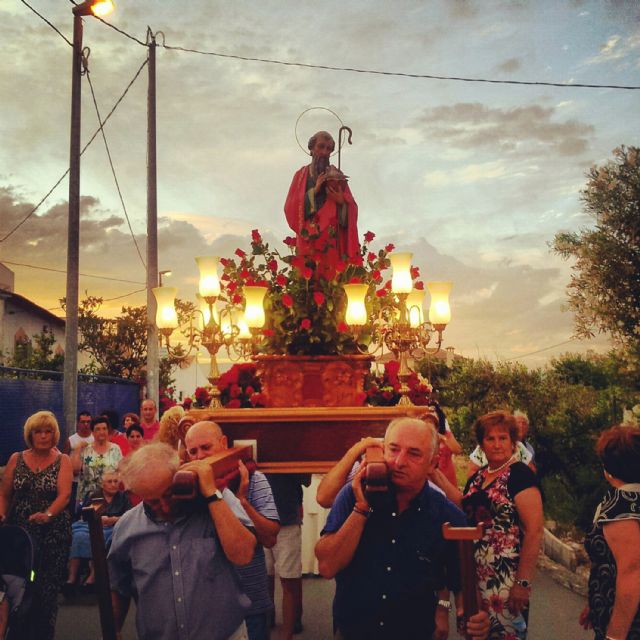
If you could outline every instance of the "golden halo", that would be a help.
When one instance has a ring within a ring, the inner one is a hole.
[[[313,110],[323,110],[327,111],[333,115],[337,119],[340,124],[340,126],[344,126],[344,124],[340,118],[335,112],[328,108],[320,106],[315,107],[311,107],[303,111],[298,117],[296,121],[294,129],[294,133],[296,141],[305,154],[306,155],[311,155],[310,151],[301,144],[298,135],[297,129],[300,121],[304,115]],[[334,150],[335,155],[336,150]]]

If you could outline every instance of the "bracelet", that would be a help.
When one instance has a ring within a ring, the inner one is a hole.
[[[353,507],[353,512],[354,512],[366,518],[368,518],[371,512],[369,508],[369,510],[364,510],[356,506]]]

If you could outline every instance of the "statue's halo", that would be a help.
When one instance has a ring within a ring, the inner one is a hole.
[[[306,144],[303,146],[300,141],[298,135],[298,125],[303,116],[309,112],[315,110],[323,110],[328,112],[334,116],[339,122],[341,127],[345,125],[340,118],[335,112],[328,108],[320,106],[315,107],[311,107],[301,112],[296,121],[294,130],[294,134],[297,142],[299,146],[303,151],[307,155],[311,155],[308,149]],[[336,152],[334,149],[334,155]]]

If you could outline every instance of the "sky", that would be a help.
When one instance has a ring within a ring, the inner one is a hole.
[[[341,121],[353,130],[353,145],[343,148],[342,165],[359,206],[359,230],[375,232],[374,248],[392,242],[398,250],[411,251],[426,280],[453,280],[452,317],[444,342],[465,356],[518,361],[537,367],[562,353],[608,348],[603,336],[588,342],[572,342],[572,313],[565,308],[571,266],[550,252],[549,244],[558,231],[577,231],[593,223],[582,211],[580,196],[589,167],[606,162],[619,144],[640,146],[640,91],[463,82],[285,66],[168,49],[157,49],[157,109],[159,268],[173,270],[170,282],[184,299],[194,299],[198,278],[195,255],[231,255],[236,247],[248,248],[254,227],[274,245],[289,234],[282,207],[293,172],[308,161],[301,147],[318,128],[336,133]],[[149,25],[161,45],[263,59],[409,74],[575,84],[640,85],[640,6],[636,1],[566,0],[460,2],[451,0],[327,1],[320,4],[286,0],[255,2],[121,0],[107,21],[144,43]],[[0,238],[13,229],[61,177],[69,165],[71,46],[21,0],[0,0],[0,37],[4,53],[0,71]],[[80,278],[80,292],[115,299],[105,303],[105,313],[145,302],[144,286],[145,272],[130,233],[99,135],[81,158],[81,272],[115,279]],[[65,292],[65,274],[15,264],[65,270],[68,184],[66,178],[20,229],[0,245],[0,259],[16,273],[16,291],[47,308],[56,308]],[[146,66],[106,124],[105,134],[135,238],[144,258],[146,230],[146,109],[147,71]],[[147,57],[147,48],[92,18],[84,19],[84,45],[90,48],[89,75],[103,119],[124,92]],[[70,40],[72,36],[72,4],[65,0],[30,0],[29,4]],[[86,76],[82,83],[82,142],[86,143],[97,127],[96,111]]]

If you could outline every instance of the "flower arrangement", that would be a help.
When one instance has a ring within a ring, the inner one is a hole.
[[[268,290],[264,300],[267,320],[258,349],[258,353],[300,355],[337,355],[355,353],[366,348],[371,340],[371,322],[358,333],[358,345],[353,334],[343,320],[347,302],[343,284],[368,284],[367,309],[370,318],[376,318],[383,307],[392,308],[398,304],[391,292],[391,279],[383,274],[390,266],[388,255],[395,247],[389,244],[375,252],[369,248],[376,235],[369,231],[364,235],[359,254],[349,261],[342,261],[312,223],[303,228],[302,234],[315,252],[304,256],[295,255],[296,238],[286,237],[284,243],[289,249],[289,255],[282,255],[266,243],[257,229],[252,231],[251,252],[236,248],[235,258],[220,260],[223,267],[221,282],[224,297],[236,306],[243,303],[242,286],[265,286]],[[425,285],[419,281],[413,285],[420,290]],[[420,275],[415,267],[412,274],[415,280]]]
[[[256,373],[256,365],[252,363],[246,363],[242,364],[235,364],[226,372],[220,376],[218,383],[218,388],[220,392],[220,398],[222,405],[228,408],[238,408],[249,407],[253,408],[264,407],[266,404],[266,399],[264,395],[261,391],[261,384]]]
[[[369,376],[365,386],[366,404],[377,406],[392,406],[397,405],[401,397],[400,388],[401,384],[398,375],[400,365],[398,361],[393,360],[385,363],[383,376]],[[409,389],[408,397],[414,405],[423,406],[428,405],[433,391],[432,385],[420,374],[412,372],[407,381]]]

